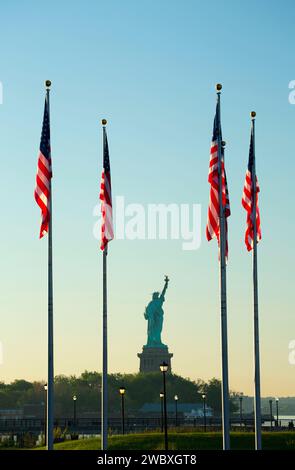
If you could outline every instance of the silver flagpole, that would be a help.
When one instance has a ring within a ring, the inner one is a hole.
[[[101,431],[101,446],[102,450],[107,450],[108,442],[108,382],[107,378],[108,368],[108,362],[107,339],[107,253],[108,247],[106,246],[103,252],[103,361],[102,384],[102,408]]]
[[[108,376],[107,378],[108,370],[108,355],[107,332],[107,259],[108,245],[106,245],[103,252],[103,356],[102,379],[102,386],[101,409],[102,414],[101,417],[101,446],[102,450],[107,450],[108,442]],[[105,146],[105,128],[106,120],[102,121],[103,126],[103,130],[104,144]]]
[[[47,450],[53,450],[53,439],[54,417],[54,369],[53,346],[53,279],[52,256],[52,197],[51,178],[49,184],[49,195],[50,193],[49,207],[50,215],[48,229],[48,370],[47,393]],[[49,127],[50,125],[50,109],[49,96],[51,83],[48,79],[45,83],[46,85],[46,95],[49,119]]]
[[[257,233],[256,212],[257,208],[256,199],[257,195],[256,186],[256,174],[255,151],[255,121],[256,113],[251,111],[251,125],[253,156],[253,162],[251,171],[253,194],[253,210],[252,214],[253,228],[253,282],[254,304],[254,358],[255,380],[255,404],[254,408],[255,412],[255,450],[261,450],[262,446],[261,437],[261,403],[260,380],[260,363],[259,340],[259,325],[258,302],[258,287],[257,264]]]
[[[226,282],[226,230],[225,211],[222,202],[222,175],[221,160],[222,156],[221,145],[225,146],[221,139],[220,108],[220,96],[222,87],[221,83],[216,85],[218,107],[217,105],[218,132],[218,164],[219,186],[219,206],[220,228],[220,284],[221,306],[221,339],[222,361],[222,414],[223,436],[223,450],[230,450],[230,433],[229,410],[229,402],[228,357],[227,326],[227,305]]]

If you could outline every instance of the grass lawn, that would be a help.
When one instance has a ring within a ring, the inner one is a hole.
[[[222,438],[221,433],[213,432],[202,433],[194,432],[171,432],[168,437],[170,450],[215,450],[222,449]],[[145,433],[141,434],[118,435],[109,437],[109,450],[163,450],[164,446],[163,435],[159,433]],[[264,432],[262,438],[263,449],[274,450],[295,450],[295,432]],[[61,443],[55,444],[54,448],[57,450],[100,450],[100,439],[91,438],[74,441],[68,441]],[[254,434],[249,432],[241,433],[233,432],[231,435],[231,448],[235,450],[249,450],[254,449]]]

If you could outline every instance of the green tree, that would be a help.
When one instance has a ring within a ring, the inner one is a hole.
[[[101,408],[101,373],[85,371],[79,377],[60,375],[55,377],[55,417],[73,417],[73,396],[77,395],[77,412],[78,416],[85,412],[99,412]],[[108,378],[109,404],[110,415],[120,414],[120,400],[119,389],[123,384],[126,389],[126,408],[129,414],[136,414],[145,403],[159,403],[159,396],[163,386],[163,378],[160,372],[144,374],[140,373],[132,374],[110,374]],[[220,414],[221,410],[221,384],[219,380],[214,378],[207,383],[201,380],[193,381],[175,374],[167,374],[166,378],[167,388],[167,399],[171,404],[176,393],[181,403],[197,403],[202,401],[201,394],[206,392],[208,405],[212,407],[215,413]],[[0,382],[0,408],[21,408],[26,404],[40,404],[45,402],[44,382],[29,382],[25,380],[17,380],[7,385]],[[237,409],[236,394],[232,394],[231,407],[232,412]]]

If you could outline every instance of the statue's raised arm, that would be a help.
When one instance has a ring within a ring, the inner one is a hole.
[[[168,286],[169,280],[168,276],[166,275],[164,280],[165,282],[165,284],[162,292],[160,297],[161,297],[162,300],[164,300],[165,294],[167,290]]]

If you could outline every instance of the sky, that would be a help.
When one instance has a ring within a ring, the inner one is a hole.
[[[51,79],[51,136],[53,171],[53,219],[55,374],[79,374],[85,370],[102,370],[102,256],[94,234],[102,163],[102,134],[100,120],[106,117],[111,161],[113,197],[123,196],[126,204],[139,204],[146,209],[148,204],[200,204],[202,220],[190,228],[202,236],[198,250],[182,250],[182,240],[114,240],[110,245],[108,260],[109,292],[109,372],[136,372],[139,368],[138,355],[146,341],[146,324],[143,313],[153,291],[162,289],[165,274],[169,274],[170,281],[164,306],[165,315],[162,339],[173,353],[172,366],[174,372],[185,377],[207,379],[221,376],[220,352],[219,265],[216,239],[207,243],[205,232],[209,192],[207,180],[210,144],[216,99],[215,83],[223,83],[221,106],[223,136],[227,143],[225,159],[232,213],[229,220],[228,303],[228,332],[230,389],[253,395],[253,331],[252,258],[244,246],[245,212],[240,204],[248,157],[250,130],[250,111],[256,110],[256,153],[263,237],[258,250],[261,366],[261,396],[294,395],[295,366],[289,363],[289,342],[295,339],[294,290],[294,198],[292,192],[295,167],[291,142],[294,134],[295,106],[289,102],[289,82],[295,78],[294,57],[294,3],[290,1],[192,1],[76,1],[50,2],[5,0],[1,6],[1,80],[4,100],[0,106],[1,208],[0,257],[1,308],[0,337],[2,352],[0,379],[6,382],[19,378],[31,380],[47,379],[47,238],[39,240],[40,212],[33,197],[44,102],[44,80]]]

